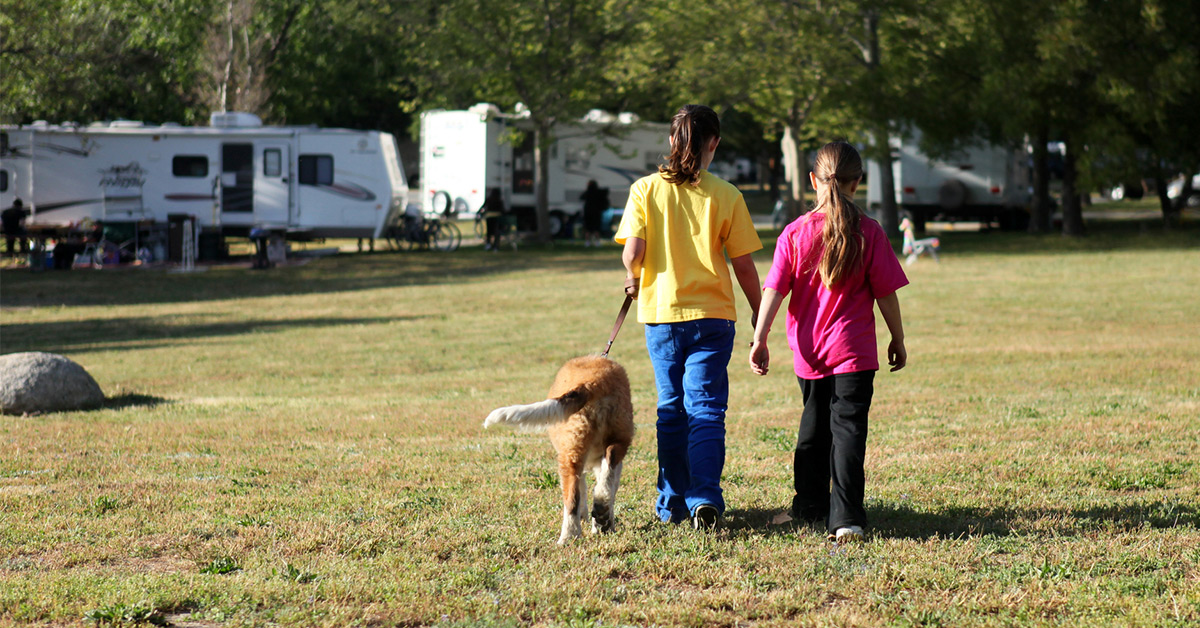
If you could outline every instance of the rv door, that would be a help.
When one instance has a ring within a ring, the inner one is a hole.
[[[291,223],[291,198],[290,145],[282,142],[257,142],[256,169],[253,192],[256,222],[263,225],[286,226]]]

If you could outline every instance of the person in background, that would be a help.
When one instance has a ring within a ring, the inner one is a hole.
[[[28,240],[24,225],[25,218],[31,214],[30,210],[24,208],[23,202],[20,198],[16,198],[11,206],[0,212],[0,225],[2,225],[6,241],[6,256],[13,256],[28,253]],[[16,249],[19,241],[19,251]]]
[[[485,200],[484,204],[481,208],[486,223],[485,250],[498,251],[503,227],[502,220],[507,211],[499,188],[492,188]]]
[[[589,180],[586,189],[580,198],[583,202],[584,240],[585,246],[600,246],[600,233],[602,226],[602,219],[604,211],[608,209],[610,204],[608,188],[600,188],[595,180]]]
[[[712,109],[701,104],[681,107],[670,124],[671,152],[664,167],[634,183],[615,240],[624,246],[622,260],[627,270],[626,293],[638,300],[638,320],[645,325],[645,335],[658,393],[657,423],[658,463],[656,513],[661,520],[674,523],[690,519],[696,529],[714,529],[726,507],[720,482],[725,458],[725,421],[728,399],[728,367],[735,335],[736,309],[729,264],[756,317],[761,295],[758,275],[751,254],[762,247],[741,192],[707,171],[720,140],[720,120]]]

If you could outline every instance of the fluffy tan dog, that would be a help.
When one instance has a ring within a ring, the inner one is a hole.
[[[593,532],[609,532],[615,527],[614,502],[620,479],[623,459],[631,443],[634,431],[630,386],[626,371],[616,362],[600,356],[585,356],[570,360],[560,369],[545,401],[529,404],[503,407],[492,411],[484,421],[485,428],[498,423],[516,424],[525,427],[546,428],[557,455],[563,498],[563,519],[559,545],[582,535],[582,519],[586,511],[586,481],[583,474],[585,468],[592,468],[595,478],[592,514]]]

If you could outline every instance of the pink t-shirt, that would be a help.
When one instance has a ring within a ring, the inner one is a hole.
[[[819,379],[837,374],[879,369],[874,312],[875,299],[889,295],[909,283],[881,225],[864,215],[859,225],[865,242],[862,266],[833,289],[827,289],[822,282],[817,267],[823,250],[822,233],[825,215],[811,211],[787,226],[777,240],[773,263],[764,285],[784,295],[791,294],[786,320],[788,343],[794,354],[795,373],[802,379]]]

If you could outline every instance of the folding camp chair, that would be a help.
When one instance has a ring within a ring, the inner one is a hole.
[[[916,262],[920,255],[926,254],[932,257],[938,263],[938,252],[940,248],[940,240],[936,237],[916,239],[914,235],[912,223],[908,217],[904,217],[899,226],[904,235],[902,251],[906,256],[906,264],[910,265]]]

